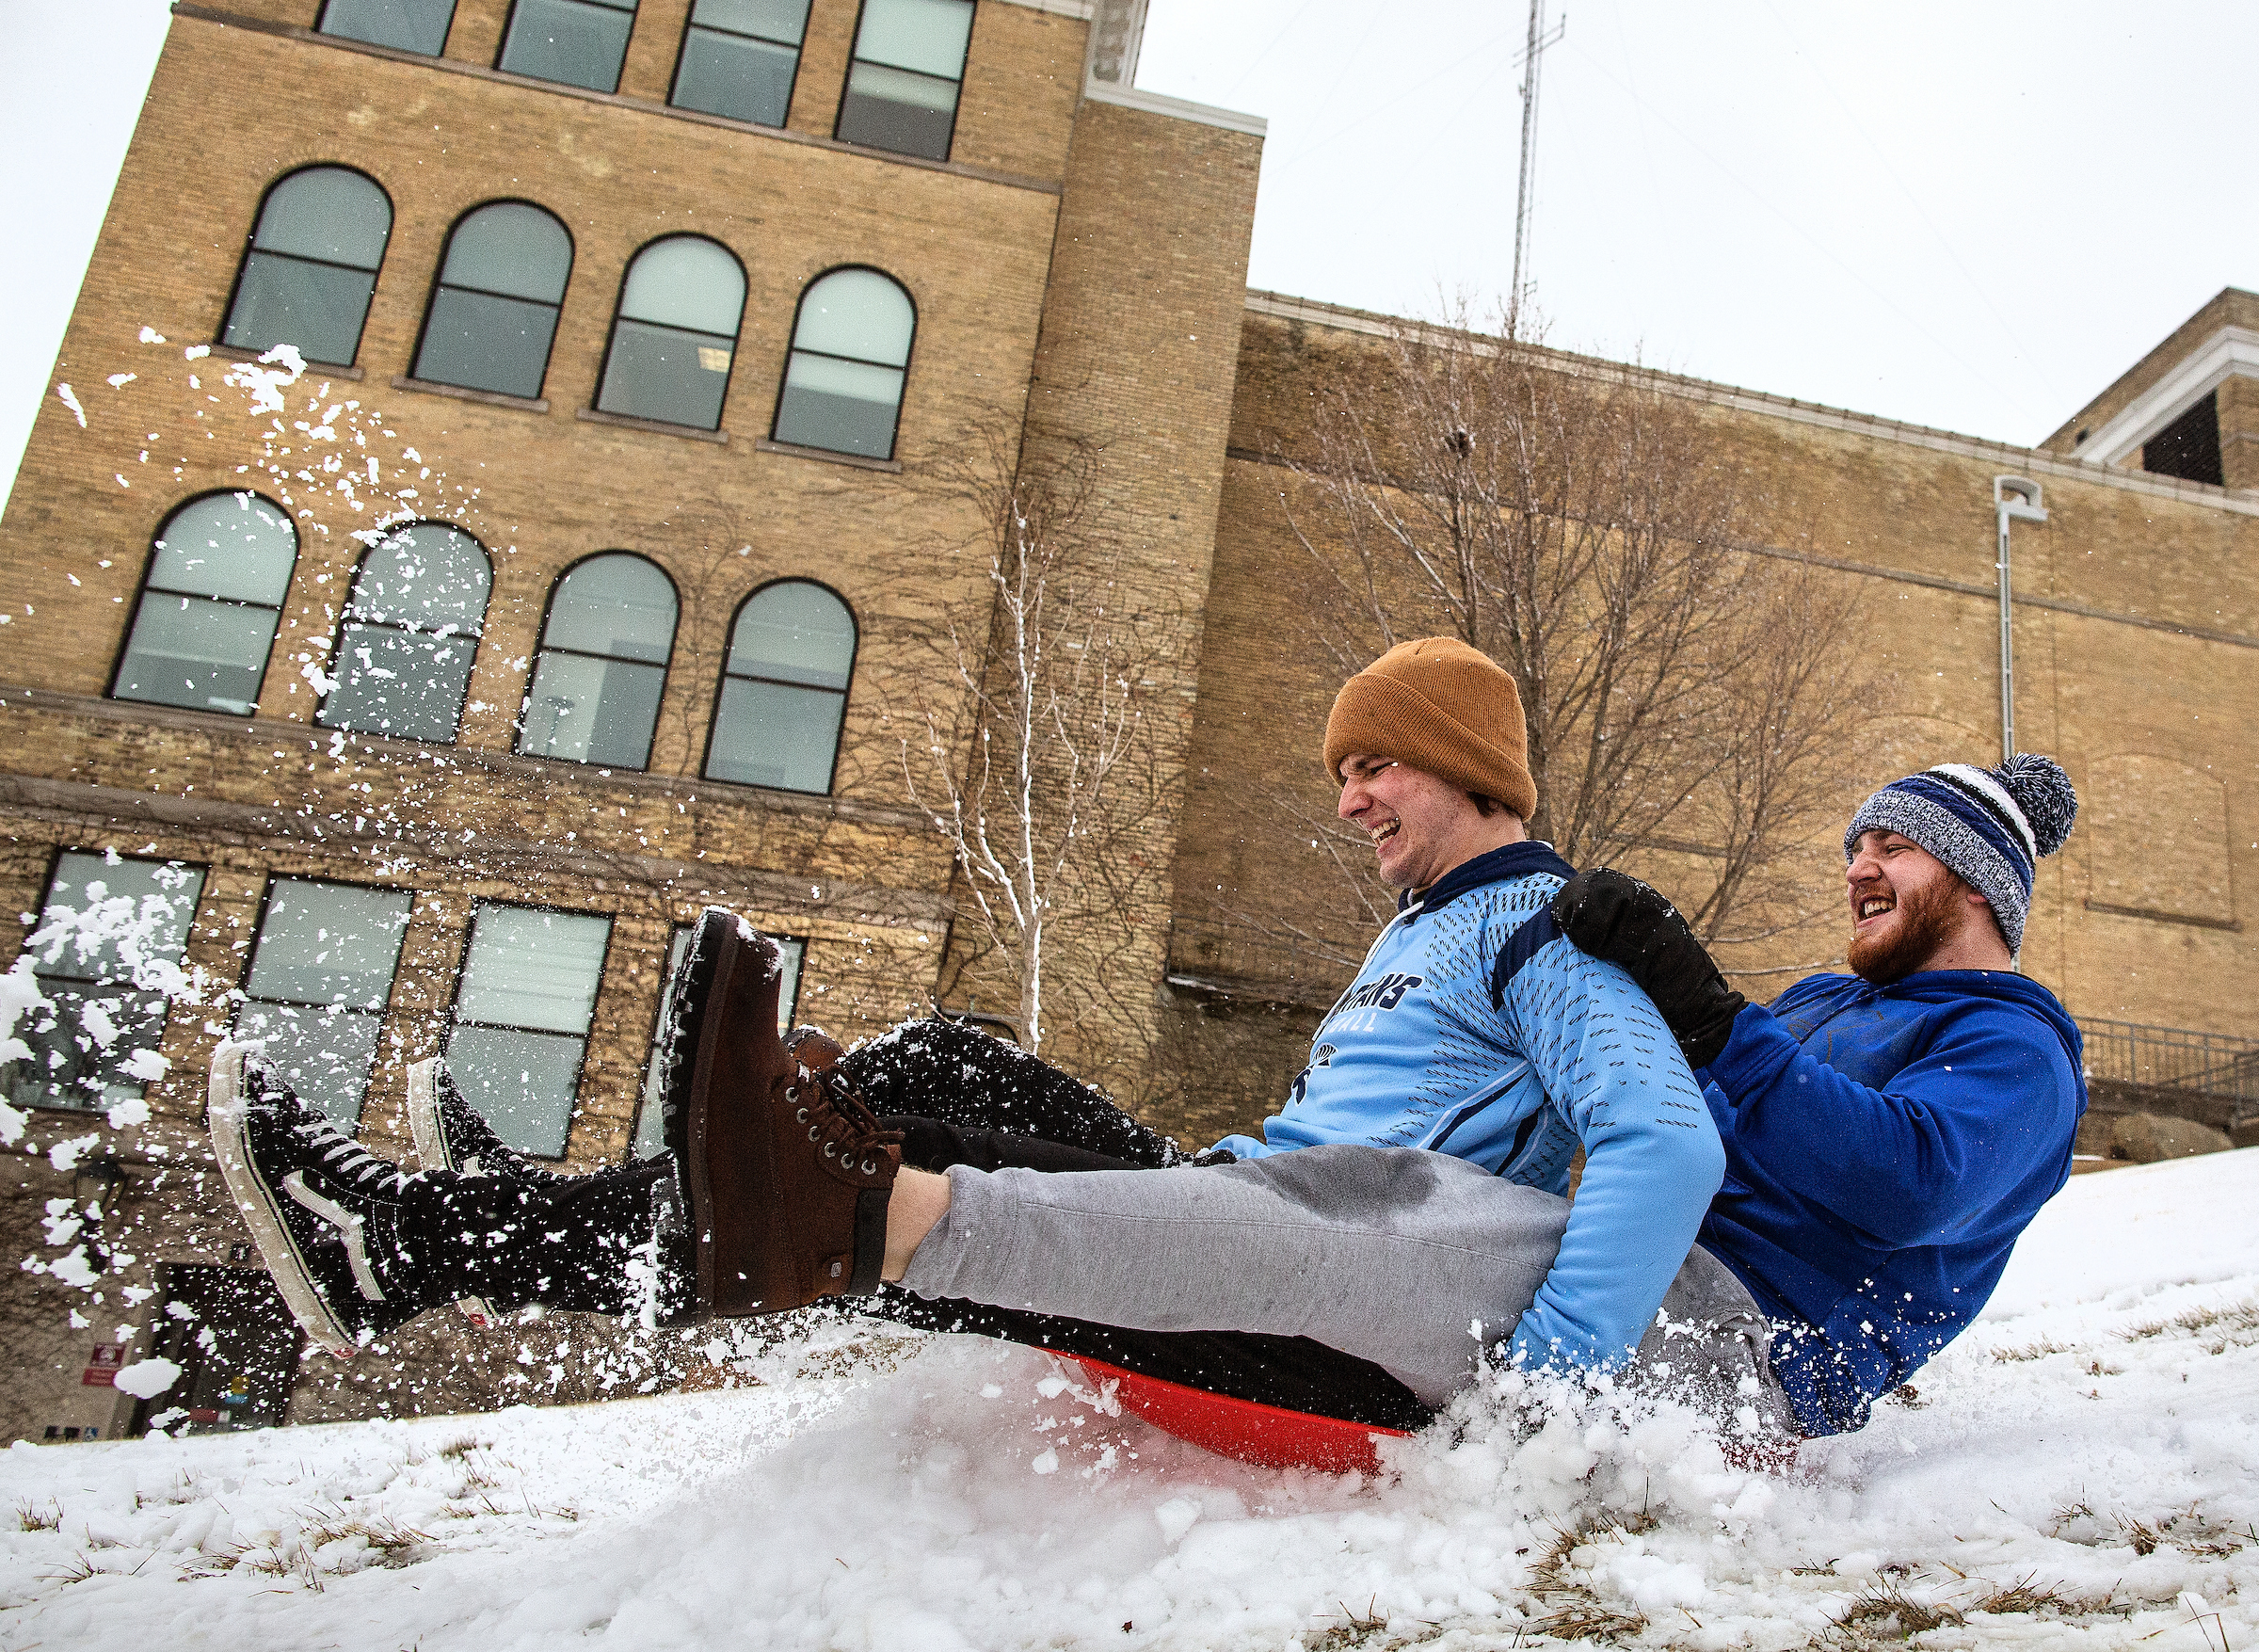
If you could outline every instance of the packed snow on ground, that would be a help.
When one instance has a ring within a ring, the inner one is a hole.
[[[1898,1643],[2230,1652],[2259,1632],[2259,1149],[2080,1178],[2040,1215],[1986,1316],[1859,1436],[1806,1445],[1792,1476],[1736,1469],[1687,1414],[1588,1397],[1567,1411],[1490,1394],[1400,1449],[1377,1480],[1259,1470],[1210,1457],[1125,1418],[1040,1354],[967,1339],[818,1331],[762,1358],[762,1385],[575,1408],[56,1447],[17,1444],[0,1456],[0,1649],[85,1645],[260,1648],[842,1647],[1515,1647],[1546,1637],[1704,1649]]]

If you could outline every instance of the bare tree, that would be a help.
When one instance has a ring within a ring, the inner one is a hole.
[[[1181,615],[1129,579],[1120,548],[1094,518],[1094,465],[1089,452],[1065,441],[1032,441],[1024,457],[998,432],[971,440],[939,482],[976,507],[980,537],[958,552],[979,557],[985,570],[976,597],[948,611],[931,634],[935,669],[912,674],[910,728],[900,747],[908,792],[947,842],[958,871],[959,930],[940,994],[1002,1003],[1023,1047],[1037,1051],[1064,1038],[1086,1078],[1135,1070],[1151,1052],[1150,960],[1166,917],[1166,856],[1150,842],[1168,808],[1154,666],[1182,642]]]
[[[1855,666],[1849,603],[1809,569],[1761,553],[1743,481],[1695,405],[1635,369],[1601,369],[1472,327],[1463,306],[1448,327],[1410,327],[1321,388],[1306,442],[1278,456],[1294,476],[1283,494],[1290,526],[1319,574],[1307,629],[1342,679],[1407,637],[1452,634],[1494,658],[1514,675],[1524,707],[1539,808],[1529,827],[1577,865],[1599,864],[1638,851],[1676,855],[1668,881],[1700,932],[1721,945],[1770,940],[1798,924],[1783,858],[1802,847],[1839,797],[1838,752],[1875,698]],[[1362,838],[1340,829],[1312,798],[1271,802],[1359,885],[1362,917],[1384,913]],[[1352,956],[1339,921],[1265,914],[1281,937]]]

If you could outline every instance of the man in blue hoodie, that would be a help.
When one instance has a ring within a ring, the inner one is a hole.
[[[2070,780],[2049,758],[2021,754],[1991,771],[1950,763],[1893,782],[1862,804],[1844,834],[1851,974],[1809,976],[1762,1008],[1731,990],[1693,935],[1659,893],[1616,872],[1588,872],[1565,886],[1555,906],[1565,933],[1581,947],[1623,964],[1653,997],[1701,1076],[1728,1156],[1725,1179],[1701,1227],[1701,1244],[1727,1265],[1774,1323],[1770,1361],[1803,1433],[1847,1432],[1977,1316],[2000,1277],[2017,1235],[2068,1177],[2075,1126],[2087,1104],[2080,1034],[2054,994],[2015,972],[2038,860],[2062,845],[2077,809]]]

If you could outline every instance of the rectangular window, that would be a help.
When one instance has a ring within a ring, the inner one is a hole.
[[[273,1063],[298,1095],[349,1129],[357,1123],[367,1086],[413,900],[409,891],[278,876],[269,885],[236,1026],[238,1036],[262,1040]]]
[[[633,1148],[634,1158],[649,1158],[665,1149],[664,1118],[658,1097],[661,1073],[655,1047],[647,1072]],[[780,1035],[792,1029],[796,1009],[801,970],[807,943],[802,938],[771,937],[780,948],[783,965],[778,1002],[778,1028]],[[674,927],[661,999],[661,1025],[665,1020],[693,927],[686,924]]]
[[[432,56],[442,53],[457,0],[326,0],[317,27],[319,33]]]
[[[638,0],[516,0],[497,66],[504,71],[607,93],[616,92]]]
[[[2225,483],[2216,390],[2195,404],[2142,446],[2142,468],[2150,473],[2217,486]]]
[[[973,0],[865,0],[835,135],[840,140],[937,160],[948,159],[974,11]]]
[[[565,1152],[612,922],[610,917],[482,903],[476,910],[458,986],[447,1065],[461,1092],[506,1144],[522,1152],[557,1159]]]
[[[17,1035],[31,1052],[4,1068],[7,1099],[16,1107],[105,1108],[144,1097],[147,1083],[163,1072],[157,1057],[168,1010],[163,981],[180,965],[203,881],[202,868],[68,850],[56,858],[38,931],[52,938],[33,950],[33,969],[53,1011],[35,1011],[18,1023]]]
[[[788,114],[810,0],[695,0],[670,99],[673,104],[762,125],[781,128]]]

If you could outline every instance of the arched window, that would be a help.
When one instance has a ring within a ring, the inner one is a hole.
[[[248,715],[254,707],[295,563],[298,540],[285,512],[256,493],[213,493],[185,503],[168,517],[153,543],[152,556],[110,692],[113,698]]]
[[[788,113],[808,18],[809,0],[695,0],[686,30],[670,101],[675,105],[774,127],[782,127]]]
[[[682,235],[653,242],[637,254],[627,271],[597,403],[600,410],[707,429],[718,428],[744,305],[745,281],[737,258],[718,244],[699,236]]]
[[[343,167],[322,166],[293,172],[273,185],[266,195],[238,278],[221,343],[260,352],[278,345],[293,345],[309,361],[352,365],[388,241],[393,213],[387,194],[368,177]]]
[[[937,160],[949,156],[974,10],[973,0],[864,0],[852,62],[834,134],[841,140]]]
[[[424,521],[393,530],[366,555],[356,577],[331,666],[334,685],[326,697],[318,720],[323,726],[447,744],[456,738],[490,585],[490,564],[476,539],[447,524]]]
[[[638,0],[515,0],[497,66],[504,71],[608,93],[616,92]]]
[[[891,457],[916,320],[912,300],[899,283],[877,270],[847,267],[819,278],[803,293],[774,428],[775,441],[881,459]]]
[[[546,210],[523,201],[499,201],[477,208],[459,220],[450,234],[415,362],[414,376],[422,379],[532,399],[540,395],[559,313],[573,258],[573,242],[562,223]]]
[[[846,603],[828,588],[807,580],[786,580],[767,585],[749,597],[735,620],[704,772],[713,778],[820,794],[830,791],[857,642],[856,621]]]
[[[327,0],[316,31],[320,33],[437,57],[442,53],[457,0]]]
[[[676,592],[666,574],[646,558],[622,551],[589,557],[567,572],[554,587],[532,681],[521,711],[517,749],[523,754],[618,768],[640,769],[647,765],[679,611]]]

